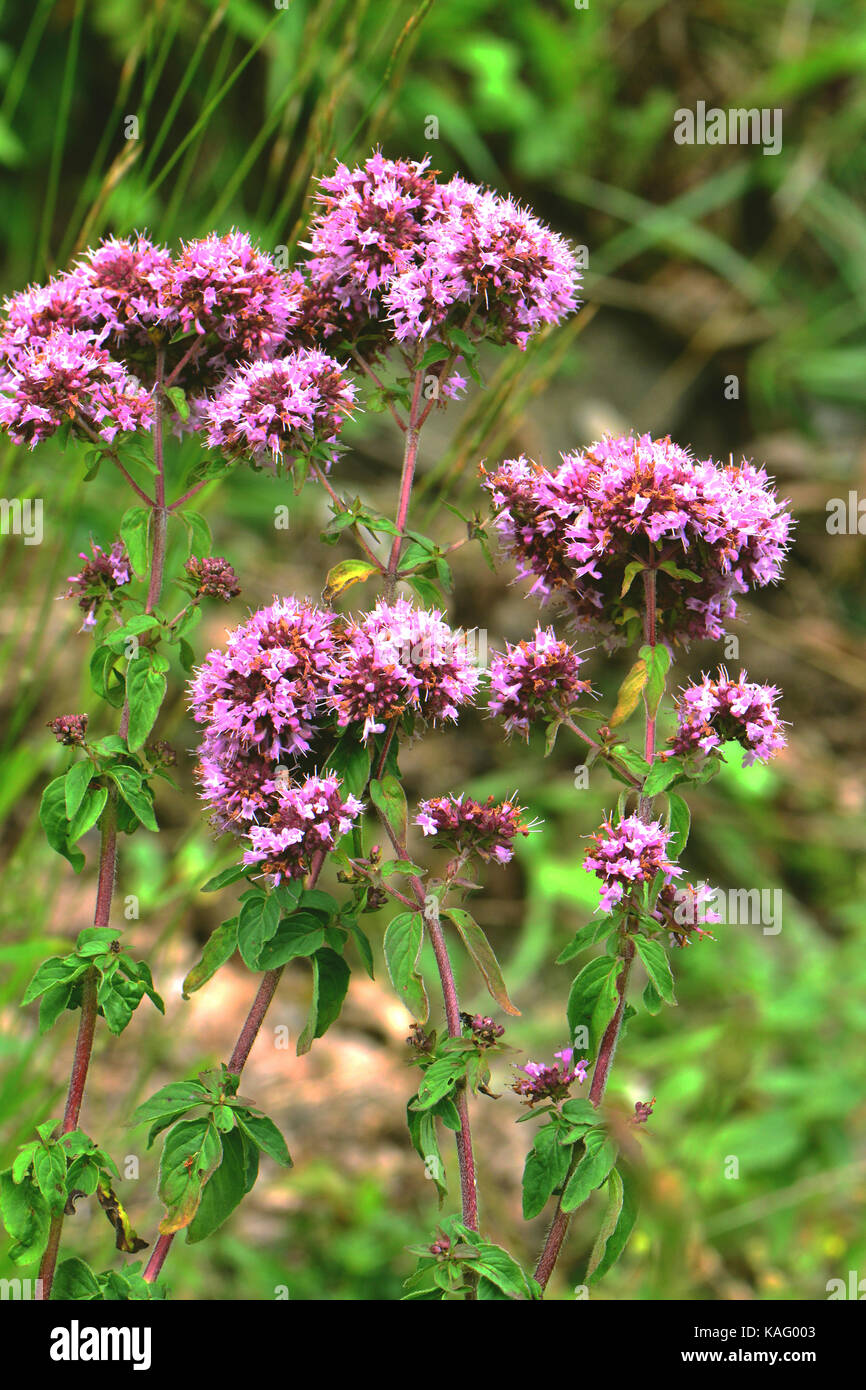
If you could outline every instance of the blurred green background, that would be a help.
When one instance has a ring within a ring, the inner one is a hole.
[[[619,1051],[609,1097],[624,1108],[657,1097],[644,1141],[648,1178],[644,1212],[627,1253],[594,1298],[824,1299],[828,1279],[866,1274],[866,1001],[864,541],[826,533],[826,500],[866,488],[863,418],[866,365],[866,16],[857,0],[715,0],[697,5],[646,0],[590,4],[448,0],[420,4],[156,0],[39,0],[2,6],[0,132],[2,290],[13,293],[104,234],[142,228],[166,243],[240,225],[271,250],[302,240],[312,180],[340,158],[363,158],[376,144],[513,193],[588,252],[584,311],[524,354],[489,352],[483,390],[434,417],[423,443],[414,524],[447,541],[460,525],[440,504],[477,505],[477,463],[525,452],[548,463],[610,428],[652,429],[718,458],[743,454],[766,463],[799,519],[784,585],[743,605],[739,659],[753,678],[781,684],[791,747],[768,769],[728,768],[694,796],[688,868],[718,886],[782,889],[783,931],[733,927],[675,957],[679,1008],[633,1021]],[[404,1245],[436,1232],[436,1196],[407,1140],[402,1109],[416,1082],[405,1066],[407,1020],[378,970],[376,983],[356,978],[340,1023],[301,1061],[263,1032],[242,1086],[283,1127],[297,1164],[287,1175],[269,1167],[248,1202],[204,1248],[176,1242],[166,1274],[178,1297],[332,1299],[396,1298],[413,1262]],[[43,784],[66,765],[44,722],[89,706],[82,670],[90,653],[73,605],[55,602],[89,537],[109,544],[128,499],[109,473],[85,486],[79,449],[46,444],[33,453],[0,443],[1,496],[45,499],[44,544],[2,538],[0,800],[4,849],[0,1005],[0,1164],[5,1167],[34,1124],[61,1111],[75,1020],[70,1015],[44,1040],[17,1001],[37,961],[72,940],[93,911],[95,845],[81,880],[45,846],[34,813]],[[530,1134],[508,1085],[511,1065],[561,1047],[570,969],[551,962],[598,901],[580,866],[583,841],[616,794],[602,770],[575,788],[576,746],[504,745],[492,723],[474,715],[404,754],[409,799],[464,787],[476,794],[512,792],[546,823],[476,903],[522,1011],[493,1074],[502,1099],[473,1102],[486,1232],[531,1262],[546,1223],[521,1221],[518,1180]],[[138,897],[128,939],[151,959],[169,1022],[143,1007],[119,1041],[100,1028],[82,1122],[131,1174],[120,1191],[141,1233],[156,1229],[156,1156],[122,1125],[133,1099],[227,1056],[255,984],[237,965],[185,1003],[178,984],[233,895],[201,896],[198,885],[230,860],[230,847],[213,842],[192,792],[192,727],[178,673],[158,733],[177,747],[183,797],[164,787],[157,808],[164,831],[122,845],[116,914]],[[202,495],[216,542],[240,573],[244,596],[196,629],[198,655],[274,593],[320,594],[326,568],[351,551],[319,544],[326,499],[310,486],[292,503],[291,531],[275,530],[273,507],[291,498],[287,486],[244,470]],[[452,620],[486,630],[491,647],[530,634],[537,608],[469,546],[456,554]],[[673,141],[674,111],[702,100],[709,106],[782,108],[784,145],[776,158],[748,146],[680,146]],[[365,414],[351,428],[335,480],[393,511],[400,447],[386,416]],[[602,1211],[598,1197],[576,1219],[552,1289],[566,1299],[579,1283]],[[80,1204],[63,1247],[106,1269],[113,1259],[110,1227]],[[301,964],[286,974],[268,1024],[299,1032],[310,984]],[[718,662],[722,653],[704,643],[677,668],[677,682]],[[587,672],[611,695],[625,666],[591,657]],[[487,1008],[475,977],[460,969],[464,1003]],[[379,941],[388,915],[366,920]]]

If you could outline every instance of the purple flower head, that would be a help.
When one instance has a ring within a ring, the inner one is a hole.
[[[229,362],[272,355],[283,341],[298,309],[298,292],[292,281],[276,268],[272,259],[255,248],[246,234],[234,231],[223,236],[215,235],[186,243],[172,266],[171,278],[163,290],[163,303],[168,313],[175,314],[182,329],[202,335],[214,334],[222,346],[221,359]]]
[[[17,352],[33,344],[34,339],[48,338],[59,332],[89,332],[94,326],[85,309],[80,276],[72,272],[48,281],[46,285],[32,286],[5,300],[3,306],[3,321],[0,327],[0,352],[6,359],[13,358]]]
[[[669,740],[671,747],[666,756],[696,752],[706,754],[730,741],[737,741],[745,750],[744,765],[748,766],[757,761],[766,762],[787,745],[776,706],[780,693],[777,687],[748,682],[745,670],[741,672],[737,681],[731,680],[723,667],[715,680],[705,675],[701,682],[693,682],[683,690],[677,704],[678,725],[676,734]]]
[[[491,715],[503,719],[506,734],[518,733],[527,739],[531,724],[542,720],[553,720],[565,716],[578,702],[580,695],[591,691],[591,682],[579,678],[578,673],[582,660],[564,641],[558,640],[552,628],[543,629],[537,625],[533,638],[514,645],[506,643],[506,653],[493,652],[490,667],[491,690],[488,708]]]
[[[588,1060],[581,1060],[574,1063],[574,1048],[568,1047],[554,1054],[558,1060],[552,1065],[529,1062],[521,1069],[523,1075],[518,1074],[512,1088],[530,1106],[542,1101],[564,1099],[569,1095],[570,1087],[575,1080],[581,1085],[585,1082],[588,1069]]]
[[[101,332],[101,337],[109,334],[116,343],[131,338],[138,343],[150,344],[149,332],[158,326],[166,333],[177,327],[178,317],[162,303],[162,294],[172,275],[172,259],[168,250],[155,245],[143,236],[120,239],[112,237],[102,241],[98,247],[88,250],[73,273],[79,288],[80,299],[87,317]]]
[[[14,442],[35,445],[56,432],[64,423],[71,422],[79,429],[85,426],[110,443],[120,431],[148,430],[152,427],[153,403],[150,393],[87,334],[58,331],[49,337],[34,339],[32,345],[15,353],[0,388],[0,421]]]
[[[79,608],[86,614],[81,628],[88,629],[94,627],[101,604],[113,595],[117,589],[130,583],[132,576],[129,560],[122,542],[118,540],[112,546],[110,551],[106,552],[95,542],[91,541],[91,555],[81,551],[79,558],[85,561],[83,569],[68,579],[70,587],[63,596],[77,599]]]
[[[236,835],[244,834],[251,825],[266,822],[278,785],[278,765],[257,753],[243,750],[230,752],[232,746],[226,739],[208,729],[199,748],[196,776],[200,796],[211,812],[211,825],[220,833],[230,831]]]
[[[431,722],[457,719],[459,708],[471,702],[480,677],[472,664],[465,636],[450,629],[438,611],[419,609],[405,599],[397,599],[392,605],[381,601],[372,612],[351,623],[346,630],[346,643],[331,699],[341,726],[363,720],[363,738],[384,730],[387,722],[410,710]]]
[[[217,598],[227,603],[242,592],[234,569],[224,557],[207,557],[199,558],[192,556],[186,563],[184,568],[195,589],[196,596]]]
[[[779,579],[792,522],[784,501],[779,501],[765,471],[748,462],[721,466],[710,459],[699,462],[670,440],[630,435],[605,438],[582,454],[564,455],[561,467],[553,473],[523,459],[507,462],[493,475],[484,475],[484,483],[500,511],[496,521],[505,547],[517,564],[519,577],[533,578],[532,590],[545,598],[554,592],[565,601],[579,630],[598,634],[611,649],[637,636],[639,603],[630,590],[641,582],[640,567],[649,563],[655,570],[658,631],[665,640],[679,642],[724,636],[724,624],[736,615],[736,596]]]
[[[545,325],[557,323],[576,308],[577,264],[566,242],[511,199],[456,178],[440,189],[435,212],[424,228],[424,253],[392,280],[385,297],[397,340],[421,340],[450,322],[462,327],[468,322],[476,335],[525,348],[531,336]]]
[[[438,192],[434,176],[428,169],[429,161],[389,160],[378,151],[359,168],[338,164],[334,174],[322,179],[308,249],[313,253],[307,267],[312,291],[329,304],[332,330],[347,338],[355,338],[368,321],[380,317],[382,296],[394,274],[408,268],[423,243],[424,227]]]
[[[503,864],[509,862],[513,856],[513,842],[518,835],[528,835],[537,825],[522,821],[523,809],[512,800],[495,803],[492,796],[482,803],[461,794],[434,798],[420,802],[416,822],[426,836],[440,835],[445,843],[462,855],[476,854],[482,859]]]
[[[196,722],[208,725],[208,755],[218,762],[235,757],[240,751],[249,752],[274,764],[309,753],[326,697],[333,679],[336,645],[333,615],[290,597],[261,610],[229,635],[225,649],[212,650],[196,673],[191,686],[191,706]]]
[[[257,459],[270,455],[273,460],[290,464],[295,457],[320,443],[333,444],[354,406],[356,388],[336,360],[317,350],[302,349],[285,357],[244,365],[229,378],[220,391],[203,405],[202,420],[210,445],[221,449],[229,456],[251,456]]]
[[[594,847],[588,848],[583,866],[602,880],[601,907],[607,913],[625,901],[633,888],[643,883],[651,884],[659,871],[663,873],[665,885],[682,874],[682,870],[667,860],[665,850],[672,835],[657,821],[644,822],[636,815],[629,815],[614,826],[608,819],[604,821],[600,830],[593,834]]]
[[[257,866],[277,884],[284,880],[301,878],[309,872],[313,857],[318,851],[331,851],[342,836],[351,829],[364,805],[352,795],[343,796],[338,777],[332,775],[310,777],[298,785],[283,784],[278,789],[268,824],[251,826],[248,835],[252,848],[244,853],[244,864]]]

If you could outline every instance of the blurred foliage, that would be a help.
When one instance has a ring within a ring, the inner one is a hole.
[[[610,427],[652,428],[718,457],[739,451],[768,462],[800,522],[785,587],[747,606],[739,656],[755,678],[779,682],[792,729],[790,752],[767,772],[730,767],[696,795],[689,867],[715,885],[781,888],[785,916],[778,936],[736,927],[676,957],[679,1009],[633,1020],[618,1055],[610,1094],[624,1105],[657,1096],[646,1135],[646,1207],[628,1252],[594,1297],[822,1299],[827,1280],[865,1269],[866,943],[863,541],[826,534],[825,501],[866,486],[862,433],[866,360],[866,138],[866,15],[856,0],[719,0],[693,7],[656,0],[624,0],[616,6],[452,0],[420,3],[212,0],[6,0],[0,20],[0,243],[6,292],[42,277],[100,235],[143,227],[165,242],[242,225],[271,249],[301,241],[312,180],[338,158],[362,157],[375,143],[512,191],[588,251],[584,312],[524,355],[490,355],[484,390],[433,422],[423,455],[417,522],[450,539],[457,524],[440,501],[477,505],[476,461],[525,450],[548,461]],[[16,1003],[36,962],[88,922],[94,854],[82,883],[44,846],[34,812],[42,786],[64,763],[43,724],[85,700],[80,668],[87,649],[71,608],[54,603],[89,536],[109,541],[126,500],[108,475],[84,487],[77,447],[44,446],[34,454],[0,446],[0,494],[45,498],[46,538],[39,548],[2,538],[0,805],[5,851],[0,949],[0,1130],[4,1165],[32,1126],[60,1109],[73,1021],[41,1041]],[[364,996],[297,1075],[303,1094],[277,1084],[271,1106],[299,1160],[295,1171],[270,1179],[202,1254],[177,1242],[168,1279],[188,1297],[366,1298],[395,1297],[412,1261],[402,1247],[436,1228],[436,1205],[402,1129],[402,1103],[411,1090],[382,993]],[[490,723],[476,716],[406,756],[410,797],[464,785],[472,794],[513,791],[546,823],[506,871],[493,871],[479,908],[524,1014],[508,1031],[516,1062],[561,1046],[569,971],[549,963],[595,906],[596,892],[579,867],[582,841],[615,794],[600,770],[587,791],[574,788],[575,748],[503,745]],[[168,997],[219,912],[196,889],[228,857],[199,821],[187,757],[180,758],[185,800],[165,794],[159,809],[165,833],[123,846],[120,896],[139,894],[142,919],[131,926]],[[203,494],[216,539],[245,582],[228,622],[279,592],[319,593],[330,553],[316,539],[328,509],[311,488],[294,502],[289,540],[270,523],[286,487],[244,471]],[[153,1087],[220,1058],[220,1011],[204,993],[160,1021],[136,1020],[133,1041],[98,1045],[83,1120],[120,1159],[126,1106]],[[475,1106],[485,1218],[492,1235],[528,1261],[538,1249],[545,1219],[523,1227],[517,1181],[527,1135],[504,1066],[493,1082],[505,1098]],[[536,612],[467,546],[455,563],[454,621],[486,628],[492,645],[527,634]],[[706,105],[781,107],[785,142],[775,158],[749,146],[678,146],[671,137],[675,109]],[[398,443],[372,414],[353,425],[341,481],[387,507],[398,477]],[[600,1215],[594,1201],[575,1221],[555,1288],[565,1298],[579,1281]],[[111,1262],[105,1226],[80,1213],[67,1238],[100,1268]],[[125,1192],[139,1230],[155,1225],[154,1159],[141,1155],[141,1185]],[[184,751],[196,740],[179,695],[159,731]],[[700,647],[679,667],[680,679],[718,661],[717,652]],[[594,660],[591,673],[609,697],[622,671]],[[217,619],[196,632],[199,651],[223,635]],[[275,1083],[254,1058],[244,1086]],[[467,1005],[482,1005],[475,981],[461,972]],[[371,1119],[377,1071],[391,1082]],[[251,981],[236,978],[241,1017]]]

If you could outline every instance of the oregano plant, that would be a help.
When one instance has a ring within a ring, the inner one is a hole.
[[[2,1181],[2,1215],[20,1262],[40,1260],[44,1297],[141,1299],[164,1294],[166,1259],[179,1232],[195,1245],[223,1225],[256,1182],[261,1153],[288,1168],[292,1160],[279,1128],[239,1091],[245,1066],[286,968],[308,972],[311,1004],[296,1050],[305,1055],[338,1019],[354,968],[373,976],[380,953],[395,993],[410,1014],[407,1137],[440,1195],[439,1226],[411,1248],[418,1263],[404,1290],[408,1299],[542,1299],[575,1212],[599,1189],[607,1199],[584,1279],[593,1286],[623,1252],[638,1215],[640,1127],[651,1120],[653,1100],[638,1102],[629,1118],[605,1101],[616,1050],[630,1021],[675,1002],[671,951],[712,934],[714,890],[685,880],[689,788],[715,775],[732,740],[746,748],[746,763],[770,758],[784,742],[775,689],[720,670],[674,695],[674,661],[691,641],[720,642],[736,616],[737,596],[778,579],[792,523],[764,471],[748,463],[699,461],[668,438],[610,436],[548,469],[524,458],[480,468],[479,508],[446,545],[410,526],[420,441],[431,415],[482,383],[482,348],[514,352],[576,310],[579,278],[570,247],[514,201],[457,178],[440,182],[428,163],[374,156],[320,179],[303,261],[283,272],[242,233],[208,237],[169,253],[143,237],[105,242],[60,277],[8,301],[0,340],[9,374],[0,416],[12,439],[33,446],[64,428],[91,441],[90,472],[111,464],[136,494],[108,550],[96,545],[71,585],[96,646],[88,663],[100,724],[116,710],[116,730],[91,739],[88,714],[58,715],[51,727],[76,758],[46,789],[40,815],[51,846],[82,871],[81,836],[98,825],[101,839],[94,927],[38,969],[23,1002],[40,999],[39,1028],[49,1029],[67,1008],[81,1012],[66,1112],[31,1139]],[[202,887],[237,891],[236,909],[212,934],[182,987],[188,1000],[236,955],[255,979],[249,1011],[230,1058],[196,1077],[169,1081],[128,1117],[162,1147],[156,1185],[166,1213],[150,1243],[135,1232],[115,1190],[112,1160],[77,1127],[96,1023],[120,1033],[145,995],[161,1008],[148,964],[129,959],[111,911],[119,834],[157,830],[151,785],[172,759],[154,733],[168,686],[184,680],[199,733],[195,779],[214,830],[236,846],[235,864]],[[527,1121],[538,1122],[523,1174],[524,1218],[552,1217],[537,1263],[524,1268],[488,1228],[472,1130],[501,1090],[506,1043],[519,1047],[520,1007],[471,904],[523,836],[545,832],[515,796],[479,801],[460,788],[432,785],[412,808],[403,789],[401,754],[480,703],[505,738],[526,740],[526,758],[549,754],[558,738],[573,738],[611,779],[611,808],[602,826],[575,826],[589,840],[583,863],[600,881],[599,908],[558,959],[582,962],[562,1009],[562,1047],[550,1063],[525,1062],[509,1081]],[[234,600],[240,587],[228,561],[211,555],[207,523],[188,505],[201,489],[242,464],[325,490],[331,510],[322,545],[353,540],[359,555],[322,568],[320,595],[281,595],[242,622],[210,653],[195,652],[195,626],[204,599]],[[454,553],[476,542],[496,574],[493,538],[552,620],[480,664],[477,632],[454,629],[446,619]],[[360,410],[388,412],[403,443],[402,471],[390,511],[375,509],[342,485],[340,435],[345,421]],[[149,1258],[97,1273],[73,1254],[56,1266],[66,1211],[94,1194],[110,1218],[121,1250]],[[464,952],[492,999],[490,1015],[462,1010],[452,963]],[[592,686],[605,656],[631,647],[633,660],[610,709]],[[676,701],[676,734],[662,747],[656,732],[665,701]],[[164,597],[169,578],[184,598],[175,612]],[[458,1181],[449,1176],[448,1132],[454,1135]],[[424,977],[423,945],[431,947],[437,978]],[[636,745],[627,731],[642,710],[643,731]],[[368,922],[390,916],[378,943]],[[579,654],[553,621],[586,644]]]

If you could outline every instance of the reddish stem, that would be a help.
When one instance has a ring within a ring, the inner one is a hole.
[[[415,376],[414,387],[406,436],[396,525],[398,533],[393,542],[387,572],[388,587],[392,594],[394,589],[403,539],[408,516],[412,488],[417,458],[420,428],[418,414],[423,383],[423,375],[419,370]]]

